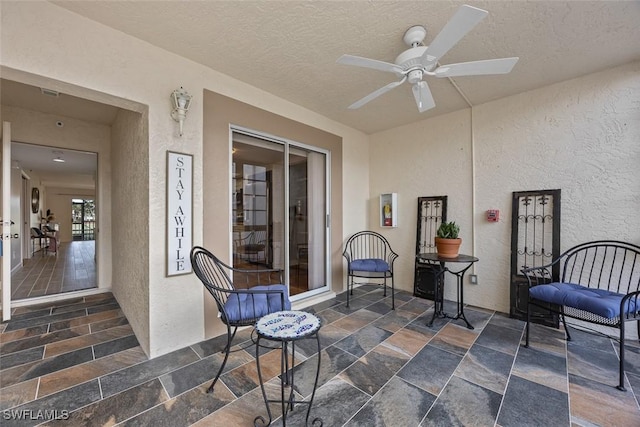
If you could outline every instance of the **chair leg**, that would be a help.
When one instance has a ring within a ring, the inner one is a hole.
[[[386,297],[387,295],[387,283],[386,276],[385,274],[384,282],[384,286],[383,297]]]
[[[529,343],[530,323],[530,305],[528,301],[527,304],[526,318],[525,337],[525,348],[529,348]]]
[[[349,308],[350,290],[350,284],[351,286],[351,293],[352,291],[352,286],[353,278],[352,276],[348,276],[347,285],[347,298],[346,307]]]
[[[616,388],[622,391],[626,391],[624,384],[624,357],[625,345],[624,347],[625,339],[625,323],[621,316],[620,334],[619,349],[620,356],[619,373],[619,384]]]
[[[563,324],[565,331],[566,335],[566,339],[567,341],[571,341],[571,337],[569,331],[564,313],[563,307],[561,307],[561,320]]]
[[[211,393],[213,391],[214,387],[220,376],[225,366],[229,356],[232,341],[237,331],[237,327],[234,328],[233,333],[231,331],[231,327],[227,324],[227,334],[228,340],[223,352],[225,352],[225,356],[223,361],[213,381],[207,390],[207,393]]]
[[[392,302],[392,310],[395,310],[395,293],[394,278],[392,274],[391,279],[391,284]]]

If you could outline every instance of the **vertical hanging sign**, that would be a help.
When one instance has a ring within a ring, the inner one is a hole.
[[[189,255],[192,246],[193,228],[193,156],[188,154],[167,151],[167,251],[166,276],[172,276],[191,273],[192,271]]]

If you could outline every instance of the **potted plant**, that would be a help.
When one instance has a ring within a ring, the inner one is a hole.
[[[437,231],[437,236],[435,240],[438,256],[449,258],[454,258],[458,256],[459,250],[462,240],[459,236],[460,227],[454,222],[443,222],[439,227]]]

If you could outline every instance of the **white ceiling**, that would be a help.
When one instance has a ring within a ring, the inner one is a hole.
[[[72,11],[195,61],[352,127],[371,133],[467,107],[466,103],[447,79],[427,78],[438,107],[421,114],[417,111],[410,87],[406,83],[357,110],[347,110],[348,106],[365,95],[395,80],[394,74],[336,64],[337,57],[345,53],[391,62],[407,47],[402,40],[403,33],[412,25],[424,25],[428,29],[425,44],[429,43],[463,3],[489,10],[489,15],[440,60],[441,64],[514,56],[521,58],[509,75],[458,77],[454,80],[472,104],[476,105],[640,59],[640,1],[296,1],[56,1],[52,2]],[[188,81],[182,85],[189,90]]]
[[[97,168],[97,154],[86,152],[21,143],[13,142],[11,149],[12,149],[11,156],[15,166],[19,166],[27,172],[31,170],[36,171],[41,174],[79,174],[95,176]],[[65,160],[64,163],[52,161],[58,157]]]

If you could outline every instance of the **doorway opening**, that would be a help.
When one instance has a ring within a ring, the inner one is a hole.
[[[95,240],[95,203],[93,199],[72,199],[72,241],[90,241]]]
[[[23,233],[18,243],[27,250],[20,251],[26,256],[11,271],[11,300],[18,300],[51,295],[67,292],[97,288],[96,241],[96,189],[98,156],[94,153],[13,141],[11,145],[11,159],[29,179],[23,180],[23,194],[31,194],[29,209],[21,213],[21,221],[29,233]],[[60,157],[64,162],[56,161]]]

